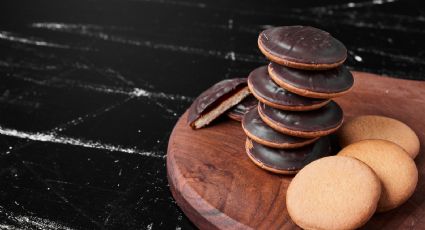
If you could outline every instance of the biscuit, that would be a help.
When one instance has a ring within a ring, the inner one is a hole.
[[[268,106],[260,102],[258,108],[259,114],[263,121],[271,127],[276,130],[283,133],[294,136],[309,138],[324,136],[336,131],[341,125],[343,121],[343,111],[333,100],[324,106],[316,110],[308,111],[285,111],[276,109]]]
[[[399,145],[405,150],[407,151],[411,158],[415,158],[419,154],[420,145],[419,138],[413,130],[405,124],[397,120],[383,116],[369,115],[364,116],[359,116],[345,123],[338,132],[340,144],[343,147],[361,140],[370,139],[382,139],[394,142]]]
[[[243,118],[242,123],[242,127],[246,135],[258,143],[269,147],[278,148],[296,148],[304,146],[310,144],[319,138],[304,138],[296,137],[284,134],[276,131],[266,124],[260,117],[257,109],[253,109],[246,114]]]
[[[258,39],[258,46],[260,50],[268,59],[281,65],[299,69],[316,70],[329,69],[334,68],[342,64],[345,60],[347,56],[347,49],[341,42],[333,37],[328,33],[319,29],[307,26],[284,26],[267,29],[261,32]]]
[[[229,109],[226,115],[232,119],[237,121],[241,121],[243,117],[246,113],[252,109],[257,109],[258,101],[252,94],[245,98],[240,102],[236,105]]]
[[[330,155],[331,153],[331,149],[330,142],[328,137],[323,137],[312,144],[303,147],[292,149],[281,149],[271,148],[257,143],[249,138],[247,138],[245,146],[247,155],[255,164],[261,168],[274,173],[291,175],[289,174],[295,174],[306,165],[315,160]]]
[[[333,69],[328,70],[316,71],[302,70],[290,68],[271,62],[268,66],[268,71],[272,79],[281,87],[293,93],[306,97],[327,99],[341,96],[349,92],[354,83],[354,78],[350,71],[343,65]]]
[[[375,212],[381,191],[381,187],[379,179],[370,167],[360,161],[353,158],[340,156],[332,156],[322,158],[311,163],[298,172],[289,185],[286,196],[287,209],[290,216],[297,225],[304,229],[355,229],[365,224],[372,216]]]
[[[418,171],[414,162],[407,152],[398,145],[392,142],[384,140],[362,140],[346,147],[337,154],[340,156],[347,156],[356,158],[366,164],[374,170],[381,182],[382,186],[382,193],[378,205],[377,211],[380,212],[391,210],[399,206],[409,199],[415,190],[418,180]]]
[[[330,100],[320,99],[315,99],[301,96],[290,92],[282,88],[273,81],[270,77],[268,73],[267,66],[261,66],[250,73],[248,77],[248,84],[249,88],[252,93],[257,99],[263,103],[275,108],[284,110],[297,111],[301,111],[312,110],[317,109],[327,104]]]
[[[217,83],[205,91],[197,97],[188,110],[187,123],[194,129],[198,129],[203,127],[207,125],[222,114],[227,110],[238,103],[250,94],[249,90],[247,86],[247,78],[236,78],[234,79],[229,79],[221,81]]]

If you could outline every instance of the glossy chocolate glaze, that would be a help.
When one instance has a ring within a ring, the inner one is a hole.
[[[247,78],[235,78],[233,79],[227,79],[219,82],[214,85],[199,95],[192,104],[189,109],[188,114],[188,118],[187,120],[188,124],[192,124],[196,120],[204,113],[211,110],[216,104],[218,102],[224,98],[227,98],[228,96],[233,94],[247,85]]]
[[[274,82],[269,76],[267,66],[261,66],[251,72],[248,78],[248,84],[250,85],[250,89],[256,97],[261,97],[262,99],[274,104],[291,107],[296,106],[310,106],[318,104],[323,103],[328,100],[322,99],[316,99],[304,97],[290,92],[281,87]]]
[[[259,112],[277,125],[295,131],[302,131],[306,132],[321,131],[329,130],[338,126],[343,120],[343,112],[339,105],[333,101],[316,110],[308,111],[285,111],[276,109],[266,105],[263,103],[259,103]]]
[[[240,121],[246,113],[252,109],[257,107],[258,105],[258,100],[251,94],[245,98],[238,104],[231,108],[226,114],[232,117],[238,117],[239,122]]]
[[[328,33],[322,30],[313,27],[305,26],[284,26],[282,27],[276,27],[268,29],[260,33],[259,38],[259,42],[266,51],[275,57],[293,62],[309,64],[331,64],[340,62],[346,59],[347,55],[346,47],[338,40],[333,37]]]
[[[349,70],[344,66],[340,66],[336,68],[328,70],[314,71],[296,69],[283,66],[276,63],[271,62],[269,65],[269,69],[272,74],[281,81],[293,86],[297,88],[303,89],[314,92],[325,93],[337,93],[341,92],[346,91],[352,87],[354,82],[353,76]]]
[[[319,140],[309,145],[300,148],[290,149],[281,149],[271,148],[260,144],[248,138],[247,141],[251,141],[252,145],[248,144],[248,146],[253,146],[247,149],[248,152],[252,157],[266,166],[274,169],[288,171],[294,171],[302,169],[306,165],[315,160],[323,157],[331,155],[331,147],[330,142],[328,137],[321,137]]]
[[[257,109],[253,109],[247,113],[242,120],[242,124],[245,131],[258,138],[265,141],[274,143],[279,144],[293,144],[300,143],[304,142],[309,139],[297,137],[292,136],[284,134],[274,130],[263,121],[259,115]]]

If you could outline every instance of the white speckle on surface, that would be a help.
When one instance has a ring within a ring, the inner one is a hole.
[[[168,94],[161,92],[151,92],[144,89],[138,88],[134,88],[129,94],[129,95],[139,97],[143,97],[159,99],[174,100],[187,101],[191,101],[192,99],[193,98],[181,95],[172,94]]]
[[[274,27],[275,26],[271,25],[266,24],[264,25],[260,25],[260,28],[264,30],[267,29]]]
[[[322,12],[327,12],[328,14],[332,14],[334,9],[335,10],[351,8],[374,7],[373,6],[385,4],[390,3],[397,1],[398,0],[372,0],[372,1],[352,2],[340,4],[336,4],[324,6],[321,6],[309,8],[309,10],[317,11]]]
[[[228,22],[228,29],[233,29],[233,19],[229,19]]]
[[[71,47],[67,45],[65,45],[44,41],[40,39],[32,38],[27,38],[15,35],[9,32],[5,31],[0,31],[0,39],[9,41],[14,42],[32,45],[39,46],[41,46],[55,48],[70,49]]]
[[[6,230],[16,230],[19,229],[10,225],[0,224],[0,228]]]
[[[231,59],[229,60],[235,61],[236,59],[236,57],[235,52],[231,51],[227,53],[225,57],[227,59]]]
[[[137,88],[135,88],[132,93],[134,96],[139,97],[150,97],[152,94],[143,89]]]
[[[406,55],[396,54],[391,53],[376,49],[372,48],[357,48],[356,50],[360,52],[365,52],[370,53],[381,56],[386,57],[393,59],[393,61],[404,61],[421,64],[425,64],[425,60],[419,57],[410,56]]]
[[[17,230],[15,229],[24,230],[36,229],[51,230],[71,230],[72,228],[67,227],[60,223],[55,222],[47,219],[31,216],[18,215],[6,210],[2,207],[0,205],[0,213],[5,215],[6,216],[8,220],[8,224],[0,224],[0,229],[10,229]]]
[[[146,230],[152,230],[153,226],[153,223],[151,223],[146,226]]]
[[[0,126],[0,134],[2,135],[31,140],[35,141],[56,143],[83,147],[97,149],[105,150],[113,152],[118,152],[138,155],[151,157],[164,158],[161,154],[155,152],[145,151],[138,150],[137,148],[127,148],[119,146],[97,142],[95,141],[79,139],[70,137],[62,136],[52,133],[36,133],[14,130],[16,129],[11,129],[5,128]]]
[[[363,61],[362,57],[357,55],[355,55],[354,58],[356,61],[361,62]]]

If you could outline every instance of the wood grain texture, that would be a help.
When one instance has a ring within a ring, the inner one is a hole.
[[[272,174],[265,171],[254,165],[245,154],[244,146],[245,136],[238,122],[226,119],[222,119],[203,129],[194,131],[186,125],[186,114],[184,114],[177,123],[171,135],[168,146],[167,167],[168,179],[172,193],[178,204],[195,225],[202,229],[298,229],[288,216],[285,204],[286,189],[292,177]],[[394,79],[367,73],[353,72],[355,79],[355,84],[353,90],[343,97],[336,99],[343,109],[347,120],[353,116],[371,114],[388,116],[402,121],[412,127],[419,137],[422,147],[425,142],[425,82]],[[390,229],[425,229],[425,185],[424,180],[425,148],[421,148],[419,155],[415,160],[419,170],[419,182],[415,193],[404,205],[390,212],[375,215],[363,228],[369,229],[385,228]]]

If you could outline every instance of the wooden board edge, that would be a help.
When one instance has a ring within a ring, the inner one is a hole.
[[[209,203],[205,202],[199,194],[188,186],[182,184],[178,184],[176,177],[183,176],[178,168],[175,164],[175,155],[173,151],[171,151],[171,146],[175,144],[174,138],[177,127],[183,123],[187,116],[187,110],[177,122],[170,136],[168,143],[166,165],[168,182],[170,186],[171,193],[176,202],[185,214],[192,222],[194,225],[200,229],[214,230],[223,229],[253,229],[241,223],[237,222],[212,206]],[[184,193],[180,192],[184,190]]]

